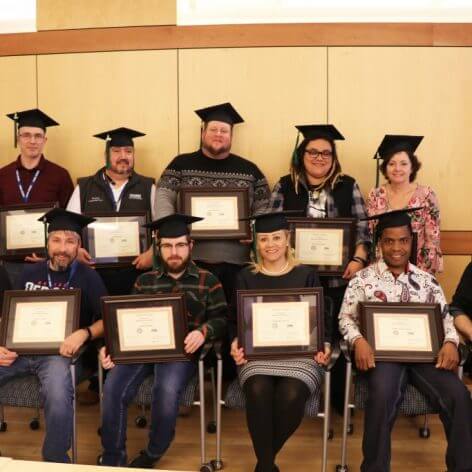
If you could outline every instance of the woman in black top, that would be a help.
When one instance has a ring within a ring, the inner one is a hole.
[[[303,358],[274,360],[246,361],[242,347],[238,347],[238,339],[234,338],[230,351],[239,369],[239,379],[246,397],[246,413],[248,426],[257,459],[256,472],[271,472],[279,470],[275,464],[276,455],[288,439],[298,427],[302,419],[306,402],[310,395],[319,387],[322,374],[319,364],[326,362],[329,356],[329,344],[325,345],[325,352],[318,352],[314,358]],[[242,270],[237,276],[236,289],[273,289],[315,287],[319,286],[319,278],[313,268],[295,263],[291,249],[287,221],[284,215],[272,213],[256,217],[255,225],[256,239],[256,261],[253,265]]]

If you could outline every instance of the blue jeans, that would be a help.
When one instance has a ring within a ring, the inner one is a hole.
[[[71,378],[70,367],[71,359],[60,356],[55,355],[51,356],[19,356],[15,362],[9,367],[0,366],[0,385],[4,384],[13,378],[33,374],[38,376],[41,386],[41,393],[44,409],[46,431],[42,451],[42,455],[45,461],[69,463],[70,459],[67,453],[71,446],[73,415],[73,399],[74,391]]]
[[[154,380],[152,390],[151,421],[148,445],[146,451],[148,455],[157,459],[165,453],[174,437],[180,397],[186,386],[197,370],[195,363],[182,361],[165,363],[117,365],[108,373],[104,387],[101,435],[103,450],[102,465],[123,466],[127,463],[126,444],[127,410],[130,403],[134,398],[140,385],[148,375],[154,374]]]

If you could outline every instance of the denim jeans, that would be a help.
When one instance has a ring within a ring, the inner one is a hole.
[[[0,366],[0,385],[4,384],[15,377],[33,374],[38,376],[41,386],[41,394],[44,408],[45,424],[46,432],[42,449],[42,456],[45,461],[69,463],[70,459],[67,453],[71,446],[73,415],[73,400],[74,390],[72,384],[70,369],[71,359],[60,356],[55,355],[51,356],[19,356],[13,364],[8,367]]]
[[[160,458],[168,448],[174,436],[180,398],[181,394],[197,370],[194,362],[168,362],[167,363],[118,365],[109,371],[104,387],[101,435],[103,450],[102,465],[123,466],[127,463],[126,444],[127,410],[130,403],[134,398],[140,385],[148,375],[154,374],[154,380],[152,390],[151,421],[148,445],[146,451],[150,457]]]
[[[405,387],[407,382],[412,383],[419,391],[425,395],[433,407],[439,411],[439,416],[443,424],[448,443],[446,453],[446,464],[449,472],[468,472],[472,469],[472,404],[469,392],[454,372],[437,369],[433,364],[404,364],[384,362],[377,362],[376,367],[366,373],[369,393],[365,411],[364,426],[363,451],[364,458],[361,468],[361,472],[389,472],[391,455],[391,433],[404,392]]]

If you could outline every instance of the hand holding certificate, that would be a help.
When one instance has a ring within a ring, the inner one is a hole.
[[[188,360],[184,350],[184,340],[187,333],[187,316],[185,310],[184,295],[177,293],[169,294],[141,295],[102,297],[102,307],[107,351],[114,363],[150,363],[177,360]]]
[[[323,293],[322,288],[304,288],[300,289],[270,290],[238,290],[238,339],[247,359],[268,358],[280,358],[298,356],[313,356],[315,352],[323,349],[324,324],[323,299]]]
[[[29,291],[20,290],[16,291],[6,291],[4,297],[3,314],[0,327],[0,344],[13,351],[23,354],[39,355],[44,354],[59,354],[59,348],[66,338],[78,329],[80,306],[80,289],[70,289],[68,290]]]
[[[403,362],[434,362],[443,341],[444,334],[439,305],[435,304],[405,303],[368,303],[360,302],[361,328],[366,339],[374,351],[374,356],[376,360]]]

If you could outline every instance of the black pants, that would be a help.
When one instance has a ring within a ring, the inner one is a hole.
[[[288,439],[298,427],[303,417],[305,405],[310,393],[308,388],[302,381],[293,378],[262,375],[251,376],[245,383],[243,389],[246,396],[246,412],[248,428],[250,433],[258,463],[256,468],[257,472],[272,472],[276,470],[274,462],[277,454]]]
[[[229,313],[236,313],[231,305],[234,301],[234,291],[236,275],[240,271],[242,266],[229,263],[208,263],[201,261],[196,261],[196,264],[200,267],[209,271],[217,277],[222,284],[226,299],[229,309]],[[226,336],[223,342],[222,348],[223,374],[225,380],[231,380],[235,378],[237,373],[234,361],[230,355],[230,346],[232,339],[229,338],[233,336]]]
[[[361,468],[361,472],[389,472],[391,456],[391,433],[402,399],[406,382],[411,383],[422,393],[427,397],[432,406],[440,411],[439,415],[443,424],[448,444],[446,454],[446,461],[448,472],[461,472],[472,471],[472,404],[469,392],[453,372],[436,369],[433,364],[406,364],[378,362],[375,368],[366,373],[369,392],[365,413],[363,447],[363,454],[364,458]]]

